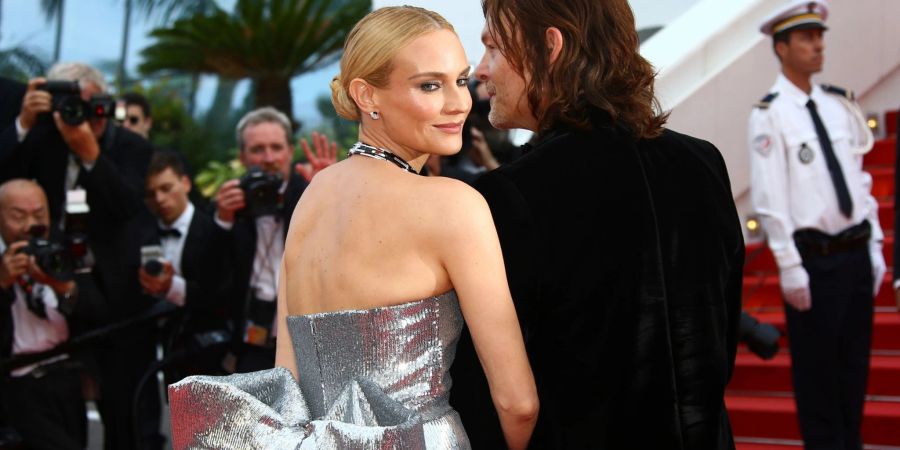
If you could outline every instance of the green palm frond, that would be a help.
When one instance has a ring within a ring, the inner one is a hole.
[[[140,67],[141,72],[148,74],[168,71],[210,73],[233,79],[272,77],[292,77],[320,67],[335,60],[349,31],[372,8],[369,0],[239,0],[231,14],[217,7],[207,13],[176,21],[171,28],[156,28],[151,34],[157,41],[142,52],[144,60]],[[335,9],[334,4],[340,1],[341,7]]]

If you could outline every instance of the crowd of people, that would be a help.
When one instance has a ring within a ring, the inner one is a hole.
[[[336,112],[359,123],[360,140],[338,164],[336,144],[320,133],[298,143],[287,112],[264,106],[246,113],[236,125],[235,142],[245,175],[222,183],[211,200],[198,195],[182,150],[151,145],[153,118],[149,100],[134,91],[112,98],[102,72],[84,63],[60,63],[26,84],[0,78],[0,353],[3,359],[0,422],[28,448],[79,449],[87,444],[85,400],[95,400],[103,423],[105,449],[164,448],[157,372],[163,372],[172,405],[172,435],[176,448],[239,448],[277,443],[340,448],[376,443],[411,448],[734,448],[723,397],[737,352],[744,245],[724,160],[710,143],[669,130],[654,97],[654,70],[642,56],[627,1],[485,1],[484,57],[473,71],[452,26],[434,12],[412,7],[381,8],[359,22],[345,43],[340,72],[331,85]],[[760,215],[781,272],[801,427],[809,448],[861,448],[859,429],[871,331],[873,296],[885,271],[876,206],[854,148],[870,138],[846,90],[812,85],[809,78],[821,69],[827,4],[808,0],[777,11],[761,30],[770,36],[783,73],[750,117],[754,209]],[[534,140],[521,148],[509,143],[508,129],[533,130]],[[807,202],[812,182],[819,202]]]
[[[0,254],[0,291],[4,296],[2,355],[8,357],[48,352],[81,335],[138,318],[159,302],[174,305],[162,321],[144,320],[43,360],[12,369],[2,390],[3,424],[14,432],[7,437],[35,448],[82,448],[86,445],[85,394],[97,403],[103,421],[105,449],[163,447],[155,372],[162,369],[168,384],[192,374],[242,373],[274,367],[277,280],[288,223],[302,193],[314,175],[336,161],[336,144],[314,131],[311,145],[304,139],[298,144],[307,154],[306,163],[295,163],[294,131],[287,114],[267,106],[248,112],[236,126],[236,143],[246,176],[224,182],[212,199],[205,199],[195,191],[185,157],[178,149],[157,148],[149,141],[153,123],[150,101],[140,93],[128,92],[108,104],[120,109],[99,115],[89,106],[110,98],[104,75],[84,63],[59,63],[45,75],[23,84],[0,78],[4,107],[0,140]],[[462,168],[457,177],[471,182],[481,168],[464,155],[451,161],[436,161],[432,176]],[[41,267],[39,242],[53,247],[58,257]],[[483,134],[472,147],[495,162]],[[83,107],[81,120],[69,117],[75,107]],[[506,145],[502,135],[492,141],[497,148]],[[61,82],[74,82],[69,91],[59,88]],[[67,110],[64,102],[81,103]]]

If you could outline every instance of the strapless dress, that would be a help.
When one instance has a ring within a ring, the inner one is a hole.
[[[458,415],[448,403],[451,380],[449,374],[463,322],[455,290],[435,297],[394,306],[287,317],[287,325],[296,358],[299,381],[295,380],[288,369],[280,368],[222,377],[202,376],[189,377],[169,387],[173,447],[179,449],[468,449],[470,445]]]

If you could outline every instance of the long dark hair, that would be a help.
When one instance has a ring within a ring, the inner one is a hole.
[[[659,135],[668,117],[668,113],[663,113],[654,94],[655,73],[652,66],[639,54],[639,42],[632,11],[626,0],[481,0],[493,40],[516,72],[531,74],[526,87],[528,101],[543,130],[559,125],[566,125],[580,129],[591,129],[593,113],[598,110],[609,116],[613,122],[626,128],[637,138],[651,138]],[[557,60],[551,66],[544,36],[549,26],[559,29],[565,41]]]

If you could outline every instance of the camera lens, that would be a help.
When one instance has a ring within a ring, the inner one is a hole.
[[[149,260],[144,265],[144,269],[147,274],[153,276],[159,276],[163,271],[163,266],[161,262],[157,260]]]
[[[73,126],[80,125],[85,119],[84,102],[79,97],[71,96],[67,96],[60,100],[57,108],[64,123]]]

